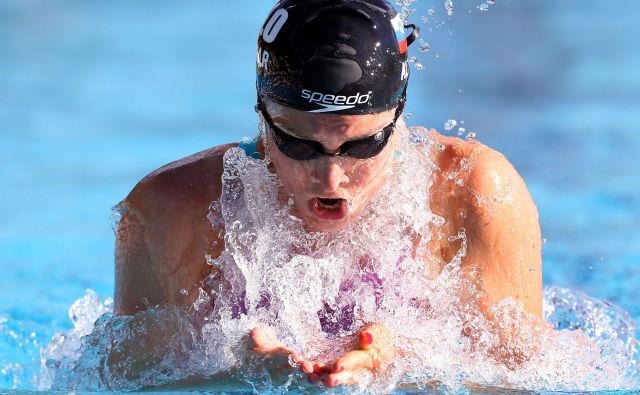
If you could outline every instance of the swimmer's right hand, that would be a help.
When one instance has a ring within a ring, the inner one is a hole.
[[[250,333],[250,337],[253,342],[253,350],[264,357],[271,358],[283,357],[293,362],[300,367],[301,371],[308,375],[310,381],[314,382],[320,377],[330,372],[331,368],[323,363],[310,361],[298,352],[286,346],[279,341],[273,329],[269,327],[264,327],[260,326],[253,329]],[[284,366],[291,366],[287,364]]]

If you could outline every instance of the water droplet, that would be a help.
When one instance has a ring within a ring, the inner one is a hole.
[[[419,50],[422,52],[428,52],[430,49],[430,44],[422,39],[420,39],[419,42]]]
[[[428,15],[432,16],[435,15],[436,12],[435,9],[431,8],[429,9],[428,10]]]
[[[466,217],[466,213],[464,211],[460,211],[462,212],[459,212],[459,217],[463,219],[467,218]]]
[[[461,126],[458,130],[457,134],[461,136],[462,135],[466,132],[466,129],[462,127]]]
[[[490,5],[491,5],[495,4],[495,0],[487,0],[487,4]]]
[[[450,119],[446,121],[444,125],[444,129],[447,131],[450,131],[457,126],[457,121],[452,119]]]
[[[427,17],[423,16],[422,15],[421,20],[423,24],[427,24],[429,23],[429,19]]]
[[[454,8],[453,1],[451,0],[446,0],[444,4],[445,10],[446,8],[447,14],[448,16],[452,16],[454,13]]]
[[[545,245],[543,244],[547,244],[547,239],[545,238],[542,239],[542,244]]]
[[[424,69],[424,66],[420,63],[415,63],[415,69],[419,71]]]
[[[589,266],[589,270],[592,271],[594,270],[594,267],[593,266]]]
[[[480,5],[477,8],[481,11],[488,11],[489,7],[489,5],[485,3]]]
[[[446,146],[445,148],[445,145],[441,144],[439,146],[438,144],[437,150],[441,152],[445,150]]]
[[[461,179],[457,179],[455,182],[456,185],[460,187],[464,186],[464,181]]]
[[[407,119],[411,119],[412,115],[411,113],[407,113],[406,115],[405,113],[405,118]]]
[[[407,60],[411,63],[415,63],[417,61],[417,57],[413,56],[414,57],[411,57]]]
[[[458,93],[462,94],[464,92],[462,91],[464,90],[460,89],[459,88]]]
[[[470,132],[466,135],[466,139],[468,140],[472,140],[476,138],[476,133],[474,132]]]
[[[183,288],[184,289],[182,289],[179,291],[181,295],[186,295],[184,296],[188,295],[188,291],[187,290]]]
[[[381,43],[380,42],[376,42],[375,46],[378,47],[380,47]]]
[[[425,134],[417,131],[412,131],[409,137],[411,142],[415,144],[424,144],[426,140]]]

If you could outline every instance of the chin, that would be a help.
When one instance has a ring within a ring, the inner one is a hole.
[[[343,220],[331,221],[324,221],[318,220],[314,218],[304,218],[306,224],[310,231],[321,232],[325,232],[330,233],[337,232],[345,228],[351,221],[349,217]]]

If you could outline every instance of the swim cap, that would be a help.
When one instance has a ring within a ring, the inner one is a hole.
[[[385,0],[281,0],[270,13],[260,33],[258,41],[257,66],[257,88],[259,101],[266,97],[280,104],[311,113],[367,114],[385,111],[404,104],[409,73],[407,47],[417,38],[418,30],[414,25],[406,25],[414,29],[410,36],[405,37],[405,25],[393,6]]]

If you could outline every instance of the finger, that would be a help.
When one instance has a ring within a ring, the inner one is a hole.
[[[360,344],[361,348],[366,350],[373,346],[374,342],[374,336],[372,332],[373,331],[365,330],[361,332],[360,333]]]
[[[285,355],[296,354],[293,350],[283,345],[277,338],[275,333],[271,327],[256,327],[249,333],[254,345],[253,350],[265,356],[272,355]]]
[[[355,350],[349,352],[338,359],[334,364],[333,368],[332,373],[339,373],[345,371],[356,371],[362,369],[374,369],[374,359],[370,352],[362,350]]]
[[[324,383],[327,387],[333,388],[339,385],[346,385],[357,384],[357,381],[355,377],[355,373],[352,371],[347,370],[337,373],[333,373],[329,375],[325,378]]]
[[[281,346],[281,344],[278,340],[275,333],[272,328],[268,327],[263,327],[259,326],[251,330],[250,336],[254,344],[254,348],[261,349],[270,349],[275,348]]]
[[[385,349],[389,349],[393,348],[393,334],[386,326],[379,324],[373,324],[363,329],[360,333],[360,344],[362,349],[370,349],[374,348]]]
[[[390,330],[385,325],[379,324],[372,324],[363,329],[359,335],[361,349],[367,353],[371,358],[371,367],[367,367],[370,369],[377,369],[394,359],[396,351],[393,341],[393,336]]]
[[[285,346],[280,345],[282,346],[261,348],[262,347],[254,347],[252,350],[264,356],[287,356],[297,354],[293,350]]]
[[[299,356],[294,358],[292,354],[292,360],[299,366],[303,373],[310,374],[315,372],[314,367],[314,363],[303,358]]]
[[[254,351],[265,357],[272,357],[279,356],[287,358],[292,362],[298,365],[306,373],[313,373],[313,363],[307,360],[300,354],[279,342],[272,328],[266,327],[256,327],[251,331],[250,336],[254,343]]]
[[[313,367],[313,371],[315,374],[324,375],[332,372],[332,366],[329,365],[324,363],[314,363]]]

